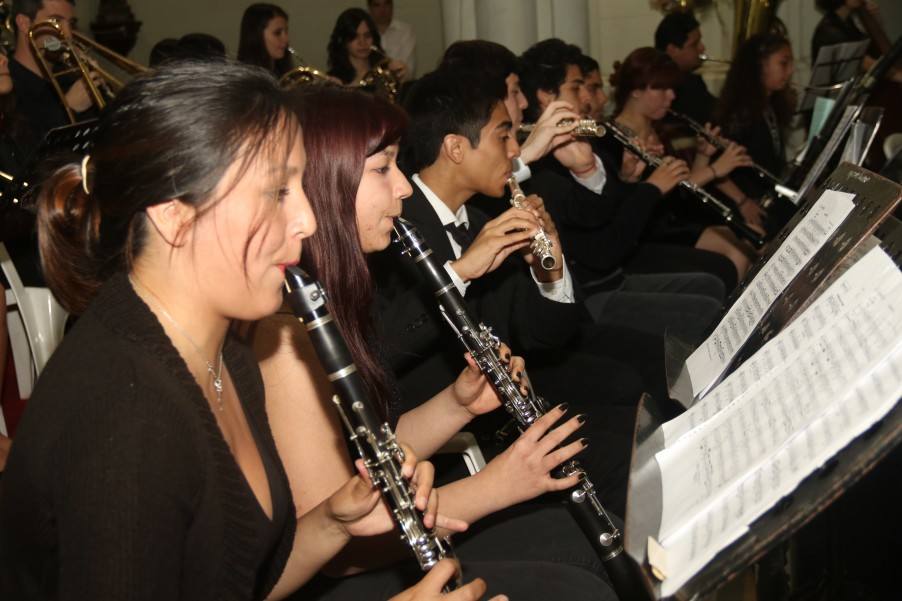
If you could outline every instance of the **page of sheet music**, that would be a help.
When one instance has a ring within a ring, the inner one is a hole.
[[[875,248],[833,284],[809,309],[686,414],[664,425],[667,447],[656,456],[662,477],[664,511],[658,539],[667,557],[662,594],[672,594],[720,550],[744,533],[749,524],[797,486],[805,477],[890,410],[902,395],[902,274],[882,249]]]
[[[701,398],[723,373],[729,365],[773,302],[825,243],[854,208],[853,194],[831,190],[827,190],[781,245],[735,302],[713,332],[686,361],[686,368],[691,381],[693,397]]]

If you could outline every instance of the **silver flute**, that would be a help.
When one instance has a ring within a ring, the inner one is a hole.
[[[422,516],[414,502],[415,494],[409,483],[402,475],[404,454],[390,426],[378,418],[367,394],[365,386],[343,338],[326,305],[326,294],[318,281],[296,266],[288,266],[285,275],[285,294],[295,315],[305,326],[316,353],[336,392],[332,399],[350,439],[363,459],[372,482],[380,492],[401,532],[401,538],[412,550],[421,568],[426,572],[442,559],[455,557],[450,543],[423,525]],[[458,588],[461,583],[459,571],[445,586],[446,592]]]
[[[577,125],[570,133],[575,136],[580,137],[603,137],[606,133],[603,125],[597,123],[594,119],[580,119],[576,121]],[[522,123],[518,129],[519,132],[530,133],[535,129],[537,123]],[[557,127],[562,127],[567,126],[573,123],[574,119],[564,119],[557,123]]]
[[[532,253],[539,262],[542,268],[549,271],[557,268],[557,261],[553,253],[554,244],[541,226],[538,231],[534,236],[530,245],[530,249]],[[506,182],[511,194],[510,204],[514,207],[520,209],[527,209],[525,203],[526,197],[519,185],[515,177],[511,176]]]
[[[668,109],[669,114],[688,125],[696,134],[700,136],[717,149],[722,152],[727,149],[727,144],[719,137],[714,135],[702,125],[687,115],[670,109]],[[786,198],[794,203],[798,195],[798,193],[784,186],[781,182],[779,178],[765,168],[758,164],[753,162],[750,168],[754,170],[760,178],[768,180],[773,185],[775,193]]]
[[[720,215],[723,221],[741,237],[746,239],[757,248],[762,248],[766,242],[763,236],[748,226],[744,219],[729,206],[694,183],[688,180],[681,180],[678,185],[692,193],[701,203]],[[627,150],[651,167],[656,168],[663,164],[663,158],[650,153],[633,141],[632,137],[622,130],[614,122],[605,122],[605,128],[610,135]]]
[[[524,431],[549,410],[548,404],[527,384],[527,394],[523,394],[499,357],[500,340],[487,326],[474,320],[463,298],[415,226],[402,218],[395,218],[394,241],[398,246],[402,255],[409,257],[418,269],[428,289],[434,291],[441,313],[497,394],[507,412],[514,418],[520,431]],[[580,475],[579,484],[567,492],[568,508],[602,561],[619,598],[626,601],[645,597],[632,566],[624,553],[622,533],[600,503],[595,487],[577,459],[571,459],[555,470],[555,477],[563,478],[575,475]]]

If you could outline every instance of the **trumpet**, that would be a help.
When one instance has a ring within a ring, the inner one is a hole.
[[[594,120],[586,118],[587,119],[580,119],[576,121],[577,125],[570,133],[575,136],[580,137],[603,137],[606,132],[605,127]],[[537,124],[533,123],[521,123],[517,131],[528,134],[532,132],[535,128]],[[571,125],[574,121],[573,119],[564,119],[557,123],[557,127],[563,127]]]
[[[539,262],[542,268],[547,271],[551,271],[557,267],[557,261],[553,253],[554,243],[548,236],[544,229],[540,228],[538,232],[534,235],[533,240],[530,245],[530,250]],[[515,177],[511,176],[506,182],[512,196],[510,202],[513,207],[521,209],[525,208],[524,202],[526,198],[519,185]]]
[[[66,101],[65,93],[60,84],[60,80],[64,77],[75,74],[82,78],[93,103],[101,111],[125,84],[122,80],[100,65],[98,57],[107,61],[119,69],[130,75],[146,72],[147,68],[105,47],[76,31],[66,34],[59,20],[51,18],[35,23],[28,31],[29,43],[40,67],[60,99],[71,123],[77,122],[75,114]],[[54,69],[54,63],[62,66]]]
[[[731,65],[733,61],[721,59],[715,59],[704,53],[699,54],[699,59],[703,62],[708,62],[724,64]]]
[[[689,116],[679,112],[669,109],[668,113],[677,119],[683,122],[718,150],[722,152],[727,149],[727,144],[719,137],[712,134],[711,132]],[[794,202],[798,195],[797,192],[783,185],[779,178],[760,165],[753,162],[750,168],[754,170],[760,178],[768,180],[773,186],[776,193]]]

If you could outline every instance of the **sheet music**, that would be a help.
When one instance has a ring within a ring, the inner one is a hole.
[[[816,98],[826,93],[817,89],[849,80],[857,74],[870,41],[864,40],[856,42],[849,42],[821,47],[812,67],[809,88],[800,102],[799,111],[811,110]]]
[[[739,297],[712,333],[686,361],[686,368],[691,382],[693,398],[702,397],[727,368],[773,302],[825,243],[854,208],[853,194],[827,189],[794,229]]]
[[[655,456],[662,475],[663,515],[657,541],[665,578],[662,584],[662,595],[671,595],[717,553],[746,531],[748,525],[796,487],[806,477],[891,409],[902,395],[902,274],[882,249],[874,248],[834,283],[810,308],[686,414],[664,425],[667,446]]]

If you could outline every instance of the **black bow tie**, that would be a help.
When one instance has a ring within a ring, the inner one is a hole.
[[[449,223],[444,226],[445,230],[449,233],[454,240],[461,248],[462,254],[471,245],[475,237],[470,231],[466,224]]]

